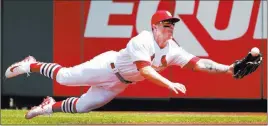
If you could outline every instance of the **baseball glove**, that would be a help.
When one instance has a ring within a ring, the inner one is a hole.
[[[250,74],[256,70],[262,62],[262,56],[261,52],[258,56],[252,56],[251,53],[247,53],[249,54],[244,58],[240,60],[238,60],[234,62],[234,66],[233,77],[236,79],[241,79],[245,76]]]

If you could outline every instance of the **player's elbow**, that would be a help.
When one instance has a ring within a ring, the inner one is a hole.
[[[193,71],[197,71],[202,70],[200,69],[204,67],[204,64],[198,61],[193,67],[193,69],[192,67]]]
[[[193,68],[194,71],[202,71],[205,67],[206,69],[206,63],[204,62],[212,62],[208,59],[201,59],[197,62],[196,63]]]
[[[150,66],[145,66],[147,67],[144,67],[139,70],[142,77],[143,76],[145,78],[147,78],[150,74],[150,69],[151,71],[150,67],[151,68]]]

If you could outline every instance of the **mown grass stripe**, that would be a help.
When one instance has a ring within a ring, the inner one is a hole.
[[[24,119],[24,115],[26,112],[26,110],[1,110],[1,124],[45,124],[43,125],[50,124],[54,125],[63,124],[267,124],[267,117],[266,113],[258,114],[247,114],[227,113],[211,114],[207,113],[203,114],[187,113],[173,112],[175,113],[158,112],[160,113],[154,112],[97,112],[95,111],[87,113],[80,114],[62,113],[54,113],[51,117],[47,116],[40,116],[33,119],[29,120]]]

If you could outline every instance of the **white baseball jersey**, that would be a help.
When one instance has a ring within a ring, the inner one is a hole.
[[[142,77],[137,69],[136,64],[133,62],[138,61],[145,61],[150,62],[151,66],[157,71],[161,70],[165,68],[170,65],[177,65],[181,67],[182,67],[188,63],[195,56],[185,51],[185,50],[178,46],[174,40],[170,39],[166,47],[162,49],[160,49],[158,45],[154,39],[152,32],[144,31],[143,30],[140,34],[132,38],[127,45],[128,46],[124,49],[120,50],[116,60],[115,61],[115,65],[124,79],[135,82],[144,80],[144,77]]]

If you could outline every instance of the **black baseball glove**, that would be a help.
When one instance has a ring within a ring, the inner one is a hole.
[[[233,77],[236,79],[241,79],[245,76],[250,74],[256,70],[262,62],[262,58],[263,59],[261,52],[258,56],[252,56],[250,52],[249,52],[247,56],[244,58],[240,60],[238,60],[234,62],[234,66]]]

